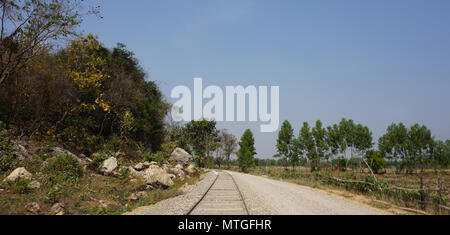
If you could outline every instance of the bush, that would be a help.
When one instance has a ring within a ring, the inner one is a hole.
[[[0,120],[0,172],[6,172],[10,170],[14,167],[14,159],[12,155],[12,151],[13,151],[8,137],[7,136],[7,131],[2,122]]]
[[[55,180],[60,180],[73,183],[77,182],[79,178],[83,177],[83,170],[79,163],[78,159],[71,155],[63,154],[65,155],[58,155],[54,158],[49,161],[47,166],[45,170],[45,173]]]
[[[151,162],[153,161],[156,162],[161,165],[166,161],[166,154],[163,152],[160,151],[155,153],[151,153],[145,152],[147,153],[142,154],[143,158],[144,161]]]
[[[386,164],[386,162],[383,155],[380,151],[369,151],[365,156],[367,163],[373,171],[374,173],[378,173],[380,170],[385,168]]]
[[[14,182],[9,182],[8,184],[13,188],[14,192],[21,194],[25,194],[29,192],[30,190],[29,185],[31,181],[27,179],[23,179],[21,178]]]

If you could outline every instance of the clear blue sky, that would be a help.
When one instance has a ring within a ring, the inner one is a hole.
[[[83,24],[82,29],[87,33],[97,34],[107,47],[112,47],[118,42],[124,43],[133,51],[152,80],[157,81],[169,101],[170,90],[176,85],[185,85],[192,87],[194,77],[202,77],[207,85],[280,85],[280,120],[290,120],[296,130],[296,135],[304,121],[312,123],[319,118],[327,125],[338,122],[343,117],[351,118],[370,127],[376,140],[382,135],[389,124],[402,121],[408,125],[418,123],[428,125],[437,139],[450,139],[450,0],[379,0],[375,1],[347,0],[338,1],[264,0],[162,0],[158,1],[136,0],[125,1],[109,0],[100,2],[103,19],[89,17]],[[249,123],[221,123],[218,127],[230,130],[239,137],[248,126],[255,134],[258,157],[271,157],[275,152],[275,141],[278,134],[259,134],[259,124]]]

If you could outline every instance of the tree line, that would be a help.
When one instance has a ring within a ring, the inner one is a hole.
[[[312,128],[306,121],[303,125],[296,138],[294,131],[288,120],[283,123],[279,133],[276,146],[277,152],[275,157],[283,159],[286,164],[290,164],[293,168],[307,161],[313,171],[320,169],[321,163],[325,162],[339,170],[345,171],[349,167],[361,167],[368,168],[375,173],[385,168],[388,162],[395,166],[398,173],[402,172],[409,173],[418,168],[423,172],[424,168],[431,167],[438,169],[448,168],[450,160],[450,140],[443,141],[435,139],[428,128],[424,125],[416,124],[408,128],[402,123],[389,125],[385,134],[378,140],[378,148],[375,148],[372,133],[368,127],[354,122],[353,120],[343,118],[340,123],[325,127],[319,119]]]

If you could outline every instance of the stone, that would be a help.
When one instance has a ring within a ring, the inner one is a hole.
[[[150,167],[143,171],[136,171],[133,167],[129,167],[130,175],[133,178],[141,178],[149,185],[154,186],[152,187],[157,187],[162,186],[160,187],[166,188],[173,185],[173,182],[170,176],[166,171],[158,166],[151,165]]]
[[[32,176],[33,175],[24,168],[22,167],[14,170],[4,181],[5,182],[14,182],[20,179],[24,179],[31,180]]]
[[[194,175],[198,173],[199,172],[197,168],[196,168],[194,164],[190,164],[185,170],[187,174],[192,175]]]
[[[99,171],[105,175],[109,175],[113,174],[114,170],[116,170],[118,166],[118,162],[116,158],[114,157],[112,157],[104,161]]]
[[[169,161],[172,162],[186,166],[190,164],[191,163],[193,158],[192,155],[191,155],[183,149],[181,148],[176,148],[172,153],[169,158]]]
[[[68,155],[75,157],[77,157],[76,155],[69,151],[60,147],[55,147],[51,148],[51,151],[53,154]]]
[[[134,166],[134,169],[138,171],[141,171],[146,169],[151,166],[149,165],[151,164],[138,163],[138,164]]]
[[[40,210],[40,207],[38,203],[34,202],[32,203],[30,203],[25,206],[25,209],[29,212],[33,214],[39,214]]]
[[[51,214],[56,215],[65,215],[66,212],[64,204],[60,203],[58,203],[54,204],[51,208]]]
[[[40,182],[33,180],[35,181],[33,181],[29,184],[29,188],[34,189],[40,189],[41,187],[41,186]]]
[[[14,154],[14,158],[15,157],[21,161],[22,161],[30,157],[30,155],[26,148],[22,145],[18,143],[17,143],[13,145]]]
[[[170,168],[166,171],[170,174],[172,174],[176,176],[177,178],[184,179],[186,175],[184,171],[183,170],[182,166],[180,165],[176,165],[178,166]],[[179,167],[180,166],[181,166],[181,168]]]

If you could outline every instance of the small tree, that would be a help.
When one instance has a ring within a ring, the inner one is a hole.
[[[378,174],[380,170],[384,169],[386,165],[386,162],[384,158],[383,153],[379,151],[375,151],[371,150],[366,153],[364,157],[368,165],[375,174]]]
[[[295,150],[300,148],[296,148],[294,136],[294,131],[289,121],[284,121],[278,136],[276,148],[277,148],[278,155],[275,155],[286,159],[286,161],[291,163],[293,170],[295,170],[295,166],[298,165],[299,158],[296,151]]]
[[[403,122],[398,124],[394,124],[390,125],[387,129],[387,133],[382,136],[379,140],[378,146],[380,151],[389,159],[394,161],[397,167],[396,171],[398,173],[402,171],[407,161],[408,153],[407,149],[408,131]]]
[[[199,166],[204,166],[204,162],[207,156],[210,156],[213,151],[217,148],[217,144],[219,140],[218,137],[218,131],[216,128],[216,123],[214,120],[208,121],[210,120],[202,120],[198,121],[192,121],[186,124],[185,130],[185,134],[191,147],[195,154],[196,160]]]
[[[254,140],[253,133],[248,128],[243,135],[239,143],[240,148],[238,152],[237,153],[238,158],[238,162],[240,169],[244,172],[248,172],[248,169],[254,166],[255,164],[254,156],[257,154],[254,145]]]
[[[230,165],[231,155],[235,153],[238,145],[236,137],[230,133],[229,134],[226,130],[222,130],[220,133],[220,147],[221,151],[224,156],[224,159],[229,167]]]

